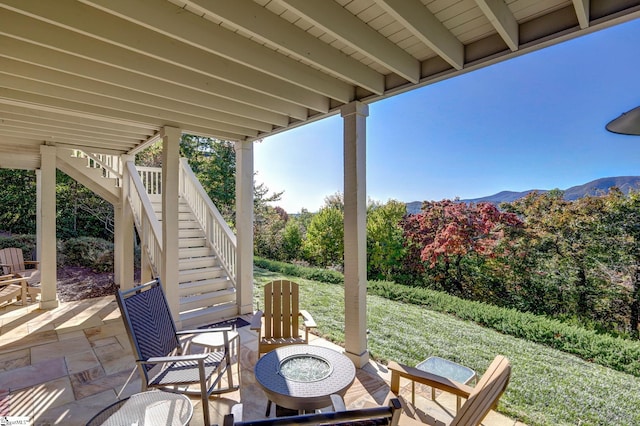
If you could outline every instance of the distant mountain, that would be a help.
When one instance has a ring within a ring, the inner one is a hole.
[[[595,195],[599,193],[606,193],[612,187],[616,187],[626,194],[632,189],[640,190],[640,176],[623,176],[621,177],[609,177],[597,179],[582,185],[574,186],[564,190],[564,198],[567,200],[575,200],[588,195]],[[544,193],[549,191],[547,190],[534,189],[520,192],[508,191],[502,191],[496,194],[484,197],[472,199],[465,199],[459,201],[476,203],[483,202],[488,202],[496,205],[505,202],[511,202],[521,198],[532,192]],[[412,214],[419,213],[422,205],[422,201],[415,201],[406,204],[408,213]]]

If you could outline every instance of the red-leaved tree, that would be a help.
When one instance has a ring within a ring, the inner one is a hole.
[[[441,263],[444,276],[437,280],[451,281],[458,293],[463,293],[463,283],[462,260],[474,256],[487,258],[495,257],[497,244],[503,241],[504,234],[523,225],[515,214],[502,212],[490,203],[467,203],[448,200],[423,202],[421,213],[406,217],[402,223],[408,246],[409,256],[413,255],[413,269],[417,271],[426,264],[432,269]]]

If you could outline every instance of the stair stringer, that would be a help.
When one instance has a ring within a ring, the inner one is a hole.
[[[86,158],[71,156],[71,150],[66,150],[58,149],[56,167],[62,171],[114,206],[120,204],[121,190],[117,185],[117,179],[104,177],[102,169],[98,168],[88,167]]]

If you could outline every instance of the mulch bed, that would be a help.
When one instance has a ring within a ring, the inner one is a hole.
[[[63,302],[75,301],[80,300],[111,295],[115,294],[119,287],[114,283],[112,272],[107,272],[101,273],[92,271],[91,268],[74,266],[70,267],[59,267],[57,271],[57,291],[59,300]]]

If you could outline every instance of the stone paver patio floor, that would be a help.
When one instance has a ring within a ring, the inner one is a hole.
[[[27,306],[9,305],[0,308],[0,416],[29,416],[32,425],[84,425],[93,415],[117,400],[116,395],[122,388],[136,365],[114,296],[79,301],[62,303],[54,310],[41,310],[36,302]],[[257,335],[247,327],[240,327],[241,352],[239,357],[241,385],[240,390],[210,398],[211,420],[213,424],[222,423],[222,419],[234,405],[242,403],[244,420],[264,417],[267,401],[263,391],[256,382],[253,371],[257,358]],[[386,404],[390,395],[388,383],[390,376],[385,366],[371,361],[365,368],[357,369],[356,379],[344,398],[348,408],[358,408]],[[430,400],[430,390],[417,385],[416,407],[444,420],[452,418],[455,408],[455,397],[447,394],[440,395],[435,402]],[[522,424],[492,411],[482,424],[501,426]],[[121,393],[124,397],[140,391],[140,381],[137,371]],[[198,398],[192,398],[195,410],[191,425],[202,425],[202,407]],[[312,344],[325,346],[341,351],[340,347],[314,336]],[[410,383],[403,385],[401,397],[410,400]]]

